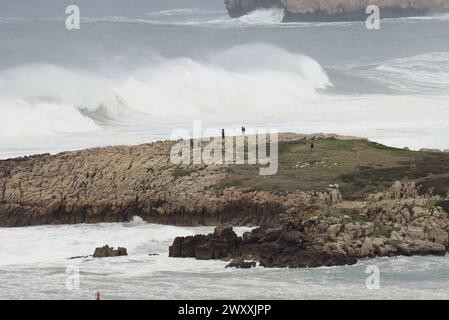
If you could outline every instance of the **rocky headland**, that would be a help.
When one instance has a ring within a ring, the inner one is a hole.
[[[279,172],[272,176],[259,176],[259,165],[175,165],[169,160],[170,149],[177,142],[165,141],[129,147],[123,146],[92,149],[51,155],[47,154],[0,161],[0,227],[12,227],[47,224],[113,222],[129,221],[136,215],[149,222],[188,226],[229,224],[233,226],[258,226],[253,231],[238,237],[229,226],[219,227],[214,234],[175,239],[169,254],[174,257],[192,257],[200,259],[234,259],[230,266],[251,267],[252,263],[244,260],[257,261],[265,267],[297,267],[350,264],[363,257],[406,255],[444,255],[448,248],[449,217],[449,154],[434,150],[420,151],[392,148],[362,139],[321,134],[303,135],[286,133],[279,136]]]
[[[390,189],[382,193],[370,195],[363,201],[339,201],[331,205],[319,205],[315,202],[304,203],[302,208],[291,208],[281,216],[279,225],[260,227],[245,233],[240,237],[235,234],[230,225],[221,225],[211,234],[176,238],[169,250],[170,257],[189,257],[202,260],[209,259],[232,260],[228,267],[252,267],[257,260],[262,267],[312,267],[356,264],[358,258],[366,258],[403,255],[407,256],[418,255],[445,255],[448,249],[449,215],[436,203],[442,201],[441,197],[428,194],[420,194],[414,182],[396,182]]]
[[[422,16],[437,13],[449,12],[449,0],[428,0],[424,1],[418,0],[224,0],[230,16],[236,18],[247,14],[257,9],[266,8],[284,8],[284,22],[306,22],[315,21],[319,22],[336,21],[363,21],[367,19],[366,8],[370,5],[376,5],[381,9],[381,18],[390,18],[416,16]]]

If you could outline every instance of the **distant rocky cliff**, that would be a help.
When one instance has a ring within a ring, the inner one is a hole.
[[[369,5],[377,5],[381,10],[381,18],[388,18],[414,16],[421,16],[434,13],[449,12],[449,0],[346,0],[225,0],[226,6],[231,17],[239,17],[257,9],[264,8],[279,7],[285,9],[284,22],[299,21],[353,21],[364,20],[367,18],[366,9]]]

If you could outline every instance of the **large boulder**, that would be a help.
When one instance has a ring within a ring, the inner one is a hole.
[[[237,236],[230,225],[223,225],[215,228],[214,233],[207,235],[199,235],[183,237],[177,237],[169,248],[169,256],[172,257],[185,257],[183,258],[192,257],[202,260],[213,259],[225,259],[236,253],[239,244],[241,240],[241,238]]]
[[[106,245],[102,247],[97,247],[94,252],[93,257],[98,258],[108,257],[127,256],[127,249],[123,247],[119,247],[115,249]]]

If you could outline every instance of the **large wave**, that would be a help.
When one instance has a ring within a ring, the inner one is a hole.
[[[0,137],[8,137],[75,132],[88,132],[100,129],[97,119],[105,121],[125,121],[141,113],[150,117],[169,117],[195,119],[215,118],[228,119],[238,117],[250,117],[255,114],[270,114],[275,110],[295,110],[299,102],[316,96],[317,90],[324,89],[331,84],[322,67],[314,59],[298,54],[291,53],[274,46],[263,44],[253,44],[234,47],[200,60],[183,58],[173,59],[153,58],[150,65],[130,71],[118,72],[112,76],[110,72],[103,74],[69,69],[51,65],[40,65],[36,64],[0,71]]]

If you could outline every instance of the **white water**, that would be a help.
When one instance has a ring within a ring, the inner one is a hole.
[[[196,61],[188,58],[168,59],[153,57],[150,66],[116,74],[113,79],[105,75],[48,65],[31,65],[0,71],[0,111],[3,115],[0,121],[0,137],[13,137],[43,135],[71,132],[89,132],[101,129],[96,123],[82,112],[101,112],[101,117],[126,123],[137,112],[153,117],[170,117],[182,119],[187,116],[191,119],[205,119],[216,117],[232,119],[238,110],[248,117],[260,113],[268,113],[277,106],[290,110],[294,108],[296,103],[306,98],[314,96],[317,90],[326,88],[330,83],[325,73],[319,64],[311,58],[291,53],[271,45],[255,44],[235,47],[208,58],[204,61]],[[261,56],[260,51],[266,52]]]
[[[247,270],[225,269],[226,261],[199,261],[194,259],[168,258],[168,247],[175,237],[211,232],[212,227],[185,228],[147,224],[137,221],[131,223],[113,224],[46,226],[6,229],[0,228],[0,299],[94,299],[96,291],[100,291],[103,299],[296,299],[381,299],[448,299],[447,281],[449,281],[449,257],[382,258],[362,261],[353,266],[309,269],[270,269],[258,268]],[[71,260],[66,258],[92,254],[95,247],[103,245],[124,246],[128,249],[128,256],[102,259],[86,258]],[[366,288],[366,267],[374,264],[380,268],[380,290],[370,290]],[[80,268],[79,289],[67,288],[66,282],[74,267]],[[237,228],[240,234],[249,228]]]
[[[108,7],[90,0],[78,0],[81,6],[81,29],[73,32],[64,28],[65,1],[41,0],[38,7],[33,0],[1,0],[0,6],[0,158],[118,144],[136,144],[169,137],[171,130],[181,128],[191,129],[192,120],[201,120],[204,128],[222,128],[259,127],[298,132],[329,132],[361,136],[393,146],[419,148],[449,148],[449,15],[383,20],[379,31],[367,31],[362,22],[312,23],[281,23],[282,17],[280,10],[259,10],[239,19],[229,19],[221,0],[175,0],[129,1],[129,5],[120,0],[108,0]],[[0,298],[75,298],[92,299],[99,289],[105,298],[377,298],[448,298],[449,259],[438,257],[389,258],[362,261],[355,266],[304,270],[234,270],[224,269],[225,262],[167,258],[167,247],[175,236],[208,232],[211,228],[180,228],[142,224],[137,221],[131,224],[48,226],[0,230]],[[71,256],[91,254],[95,246],[106,244],[127,246],[130,256],[111,259],[66,260]],[[366,290],[366,266],[373,263],[381,268],[381,290]],[[66,266],[79,265],[81,272],[81,290],[66,290]]]
[[[113,76],[106,71],[96,73],[46,64],[32,64],[0,71],[0,137],[3,141],[2,158],[30,153],[29,143],[39,150],[54,152],[68,149],[120,143],[134,144],[150,140],[158,130],[163,135],[156,138],[168,138],[170,131],[180,126],[190,128],[189,121],[200,120],[212,127],[226,125],[237,127],[242,123],[288,131],[307,132],[329,132],[362,136],[398,147],[406,146],[417,149],[424,147],[449,148],[449,79],[449,52],[438,52],[366,65],[355,65],[334,71],[331,79],[321,65],[310,57],[289,52],[276,46],[265,44],[250,44],[237,46],[199,59],[185,58],[166,59],[156,55],[149,57],[148,66],[127,70],[114,71]],[[362,88],[377,87],[384,88],[375,94],[363,94],[345,93],[358,87]],[[43,137],[53,146],[49,148],[35,140]],[[356,78],[345,84],[344,73]],[[67,133],[76,135],[67,142]]]

